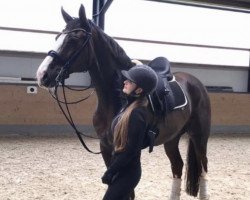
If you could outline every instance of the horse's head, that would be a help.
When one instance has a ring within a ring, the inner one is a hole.
[[[59,82],[70,76],[68,75],[74,72],[80,72],[87,71],[87,67],[90,63],[91,59],[90,53],[90,49],[89,41],[91,37],[91,30],[89,22],[86,17],[85,9],[82,4],[79,10],[79,18],[73,18],[62,9],[61,8],[62,15],[66,23],[66,27],[61,33],[57,35],[56,39],[55,46],[48,54],[44,60],[39,67],[36,74],[39,85],[45,87],[53,87]]]

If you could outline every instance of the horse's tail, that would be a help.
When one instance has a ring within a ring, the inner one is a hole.
[[[210,134],[211,118],[211,110],[209,97],[206,89],[200,81],[194,77],[191,77],[189,83],[189,90],[190,98],[192,98],[192,106],[191,104],[192,109],[191,120],[189,121],[188,128],[189,142],[188,146],[186,170],[186,190],[187,194],[191,195],[196,197],[198,193],[199,189],[199,182],[201,174],[203,169],[207,172],[207,158],[206,154],[207,150],[207,144],[208,138]]]
[[[191,139],[189,139],[188,150],[187,156],[186,173],[186,190],[187,194],[191,195],[196,197],[198,193],[199,187],[199,179],[201,172],[202,168],[201,163],[198,163],[198,162],[195,151],[194,145]]]

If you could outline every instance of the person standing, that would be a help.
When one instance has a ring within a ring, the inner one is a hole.
[[[102,182],[108,185],[107,190],[102,200],[129,200],[132,193],[139,182],[141,177],[141,150],[142,150],[145,137],[149,124],[148,102],[147,95],[151,93],[156,87],[158,81],[156,73],[149,67],[145,65],[137,65],[128,71],[122,70],[122,74],[126,79],[124,82],[123,93],[126,95],[127,103],[122,109],[114,118],[111,126],[111,130],[113,137],[113,142],[114,150],[112,156],[111,163],[107,170],[102,177]]]

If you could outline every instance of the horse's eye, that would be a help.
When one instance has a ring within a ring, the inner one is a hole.
[[[68,40],[70,42],[77,42],[80,38],[76,35],[69,35]]]
[[[72,36],[73,34],[73,37],[75,37],[79,39],[84,37],[85,36],[87,35],[81,30],[76,30],[78,31],[73,32]]]
[[[72,35],[72,39],[79,39],[81,38],[77,35]]]

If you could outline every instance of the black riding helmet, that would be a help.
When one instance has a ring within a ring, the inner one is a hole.
[[[157,85],[158,81],[158,77],[156,73],[153,69],[146,65],[137,65],[126,71],[127,70],[122,70],[121,72],[124,77],[133,82],[139,87],[143,89],[144,93],[145,94],[149,94],[154,91]]]

